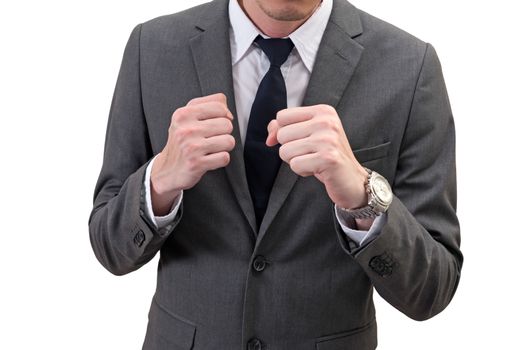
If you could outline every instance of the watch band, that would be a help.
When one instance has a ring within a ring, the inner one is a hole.
[[[341,210],[345,212],[345,214],[354,219],[371,219],[375,218],[381,214],[379,213],[378,213],[369,205],[366,206],[361,208],[356,209],[352,209],[344,208],[340,207]]]

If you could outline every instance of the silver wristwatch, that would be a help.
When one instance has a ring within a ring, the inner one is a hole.
[[[367,168],[364,169],[368,172],[368,177],[365,186],[368,197],[368,204],[364,207],[356,209],[339,208],[344,211],[346,215],[355,219],[359,219],[374,218],[387,210],[393,199],[393,194],[390,186],[387,180],[379,174]]]

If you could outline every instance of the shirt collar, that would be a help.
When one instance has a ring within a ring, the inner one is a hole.
[[[310,72],[312,72],[318,49],[332,10],[333,0],[323,0],[320,5],[305,23],[289,35],[297,50],[302,61]],[[237,0],[229,0],[229,16],[232,36],[231,40],[232,54],[232,65],[235,65],[247,52],[257,35],[260,35],[266,38],[247,16],[239,5]]]

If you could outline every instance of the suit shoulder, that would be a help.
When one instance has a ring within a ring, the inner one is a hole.
[[[362,23],[363,33],[357,40],[365,46],[372,46],[376,49],[384,53],[404,55],[406,57],[414,55],[421,59],[425,54],[428,44],[424,41],[392,24],[367,13],[357,8]]]
[[[171,43],[186,39],[196,34],[195,27],[195,20],[207,14],[210,4],[206,3],[175,13],[161,16],[149,20],[141,24],[141,37],[143,40],[156,42],[159,41],[167,41]]]

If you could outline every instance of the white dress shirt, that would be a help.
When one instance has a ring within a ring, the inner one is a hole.
[[[260,83],[270,66],[269,60],[264,52],[254,43],[254,39],[259,35],[266,38],[246,15],[236,0],[230,0],[229,5],[230,31],[230,40],[234,94],[241,141],[244,145],[251,107]],[[287,91],[287,107],[296,107],[301,106],[313,68],[317,52],[332,9],[333,0],[323,0],[320,5],[306,22],[289,35],[295,46],[281,68]],[[334,206],[337,219],[346,235],[359,246],[364,244],[378,235],[387,215],[382,215],[375,219],[373,224],[369,231],[363,231],[351,229],[346,225],[338,208]],[[165,216],[154,216],[151,203],[150,180],[151,170],[155,157],[146,169],[145,181],[147,214],[153,222],[159,228],[167,226],[174,218],[182,202],[182,193],[175,202],[169,214]]]

